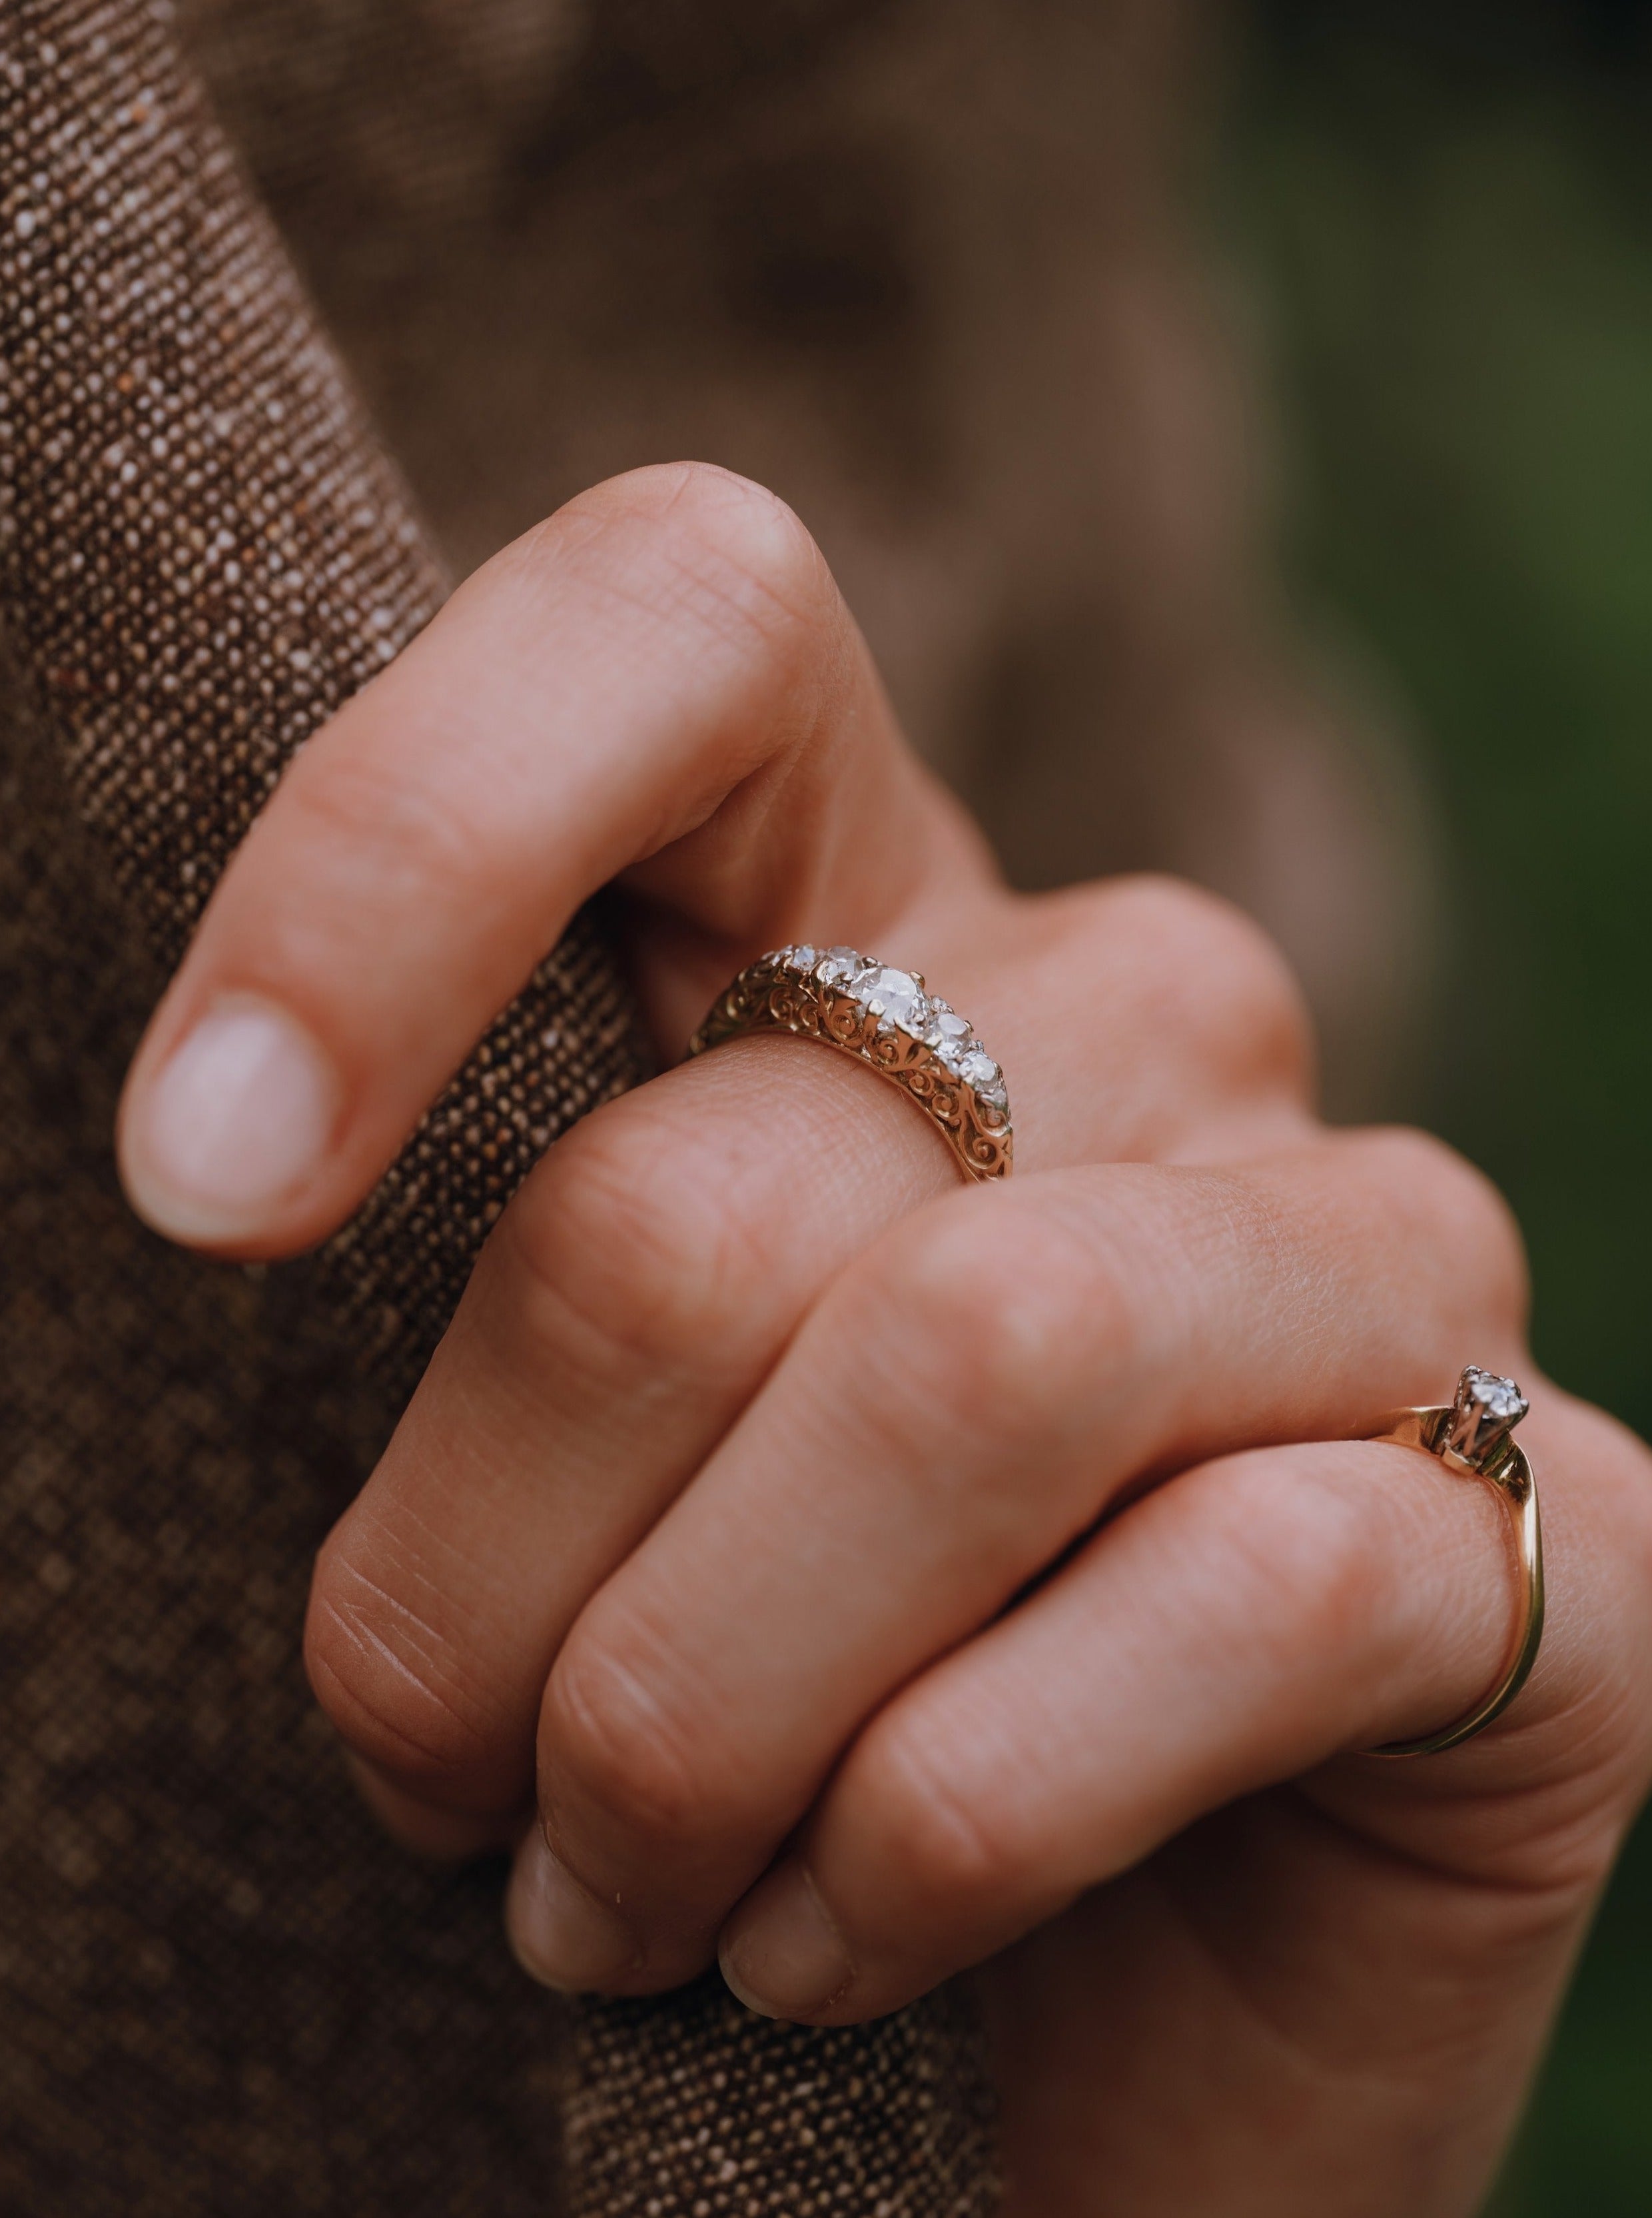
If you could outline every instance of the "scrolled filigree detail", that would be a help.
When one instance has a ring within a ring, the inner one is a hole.
[[[979,1181],[1009,1175],[1013,1162],[1013,1134],[1003,1074],[964,1020],[947,1002],[929,994],[921,974],[901,971],[845,948],[798,946],[772,951],[743,970],[720,995],[688,1047],[691,1056],[739,1036],[774,1031],[813,1038],[852,1056],[907,1093],[946,1137],[966,1175]]]

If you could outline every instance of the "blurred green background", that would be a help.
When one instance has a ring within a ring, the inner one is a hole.
[[[1447,977],[1417,1112],[1488,1169],[1515,1202],[1532,1253],[1538,1358],[1560,1379],[1652,1434],[1645,1288],[1652,1265],[1652,7],[1525,1],[1339,5],[1266,0],[1253,11],[1232,131],[1218,184],[1224,251],[1238,256],[1259,315],[1285,438],[1284,555],[1292,587],[1309,616],[1355,635],[1390,677],[1410,716],[1455,857]],[[1652,1825],[1642,1825],[1606,1905],[1521,2141],[1492,2206],[1498,2218],[1643,2218],[1652,2210]]]

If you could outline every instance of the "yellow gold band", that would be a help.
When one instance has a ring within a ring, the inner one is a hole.
[[[1418,1740],[1383,1744],[1366,1753],[1389,1758],[1435,1754],[1459,1745],[1485,1729],[1508,1707],[1525,1685],[1537,1657],[1544,1628],[1544,1592],[1541,1527],[1535,1478],[1528,1458],[1512,1439],[1513,1428],[1527,1411],[1525,1399],[1513,1382],[1470,1366],[1463,1371],[1453,1405],[1398,1411],[1370,1437],[1424,1450],[1461,1474],[1488,1484],[1505,1505],[1514,1543],[1518,1578],[1518,1616],[1511,1652],[1503,1670],[1485,1697],[1469,1712],[1447,1726]]]
[[[853,1056],[905,1091],[944,1135],[967,1177],[979,1181],[1005,1177],[1013,1167],[1013,1134],[1003,1075],[964,1019],[946,1001],[929,994],[921,974],[897,970],[843,946],[820,950],[803,945],[771,952],[744,969],[721,994],[689,1045],[690,1056],[741,1036],[767,1032],[815,1039]]]

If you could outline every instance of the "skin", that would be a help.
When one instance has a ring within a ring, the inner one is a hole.
[[[1319,1126],[1300,998],[1273,950],[1236,914],[1183,886],[1128,880],[1026,900],[1001,887],[980,836],[909,753],[817,550],[779,502],[724,473],[684,465],[601,486],[500,555],[304,751],[232,864],[133,1067],[120,1134],[128,1191],[158,1228],[226,1255],[283,1255],[326,1235],[371,1187],[417,1117],[591,889],[616,877],[629,895],[634,971],[668,1060],[734,969],[770,945],[844,941],[912,965],[972,1016],[1011,1076],[1018,1167],[1005,1187],[963,1188],[941,1140],[895,1092],[809,1044],[764,1038],[722,1048],[595,1113],[550,1152],[504,1217],[384,1459],[319,1559],[307,1638],[311,1677],[386,1822],[433,1854],[517,1843],[506,1920],[526,1967],[553,1984],[637,1994],[677,1984],[715,1960],[754,2007],[818,2024],[868,2018],[976,1966],[999,2049],[1012,2215],[1468,2213],[1504,2144],[1587,1919],[1652,1766],[1652,1485],[1640,1443],[1531,1372],[1518,1236],[1478,1174],[1422,1135]],[[1357,1753],[1463,1713],[1497,1676],[1513,1631],[1510,1540],[1489,1490],[1415,1452],[1358,1438],[1393,1407],[1446,1399],[1468,1359],[1522,1379],[1548,1538],[1550,1627],[1531,1686],[1496,1728],[1446,1756],[1389,1763]],[[202,1020],[221,1009],[282,1012],[309,1075],[315,1145],[276,1186],[217,1139],[211,1193],[191,1188],[179,1057]]]

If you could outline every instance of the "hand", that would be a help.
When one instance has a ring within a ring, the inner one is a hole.
[[[1535,1679],[1503,1724],[1456,1754],[1399,1764],[1347,1753],[1450,1720],[1494,1679],[1511,1631],[1507,1543],[1490,1492],[1412,1450],[1347,1440],[1394,1405],[1445,1398],[1465,1359],[1528,1376],[1518,1241],[1497,1198],[1448,1151],[1414,1134],[1327,1132],[1310,1116],[1306,1033],[1291,982],[1251,926],[1189,889],[1136,880],[1024,901],[999,885],[976,833],[902,747],[863,646],[811,542],[779,503],[714,470],[646,471],[594,491],[501,555],[304,752],[230,868],[133,1066],[121,1141],[133,1199],[160,1229],[226,1255],[278,1255],[322,1237],[367,1193],[423,1109],[592,889],[616,877],[629,896],[635,976],[668,1056],[737,966],[766,945],[843,940],[926,971],[1003,1060],[1017,1118],[1018,1175],[1006,1187],[963,1188],[941,1139],[894,1089],[812,1044],[768,1038],[726,1046],[594,1114],[549,1154],[502,1220],[390,1448],[319,1562],[307,1644],[312,1681],[390,1823],[436,1851],[520,1838],[507,1915],[523,1961],[554,1984],[645,1992],[721,1961],[753,2006],[819,2023],[874,2016],[978,1963],[999,2034],[1015,2212],[1467,2212],[1506,2131],[1587,1912],[1650,1765],[1652,1490],[1638,1443],[1542,1384],[1526,1429],[1548,1521],[1551,1626]]]

